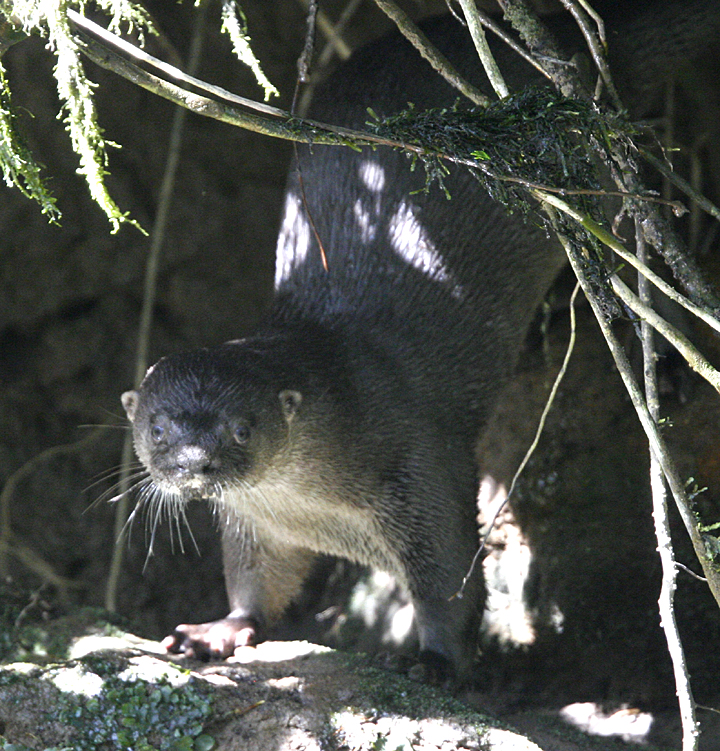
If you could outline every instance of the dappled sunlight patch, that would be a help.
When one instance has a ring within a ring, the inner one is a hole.
[[[349,609],[351,616],[359,617],[368,631],[382,625],[382,643],[397,646],[404,644],[412,631],[414,619],[414,607],[400,594],[401,589],[392,575],[382,571],[374,571],[355,587]]]
[[[327,653],[333,651],[328,647],[318,645],[305,641],[291,641],[287,642],[273,641],[267,641],[254,646],[245,646],[236,648],[233,656],[227,658],[227,662],[231,663],[248,664],[254,662],[281,662],[310,655]]]
[[[335,738],[345,747],[356,749],[386,749],[394,751],[412,751],[416,749],[470,749],[481,748],[493,751],[540,751],[539,746],[512,731],[493,727],[465,726],[450,719],[415,719],[398,715],[358,711],[349,708],[335,714],[332,719]]]
[[[359,169],[359,175],[362,182],[371,192],[378,193],[382,192],[385,186],[386,179],[384,167],[378,163],[369,160],[361,163]]]
[[[439,282],[451,282],[452,278],[440,253],[433,243],[427,231],[417,217],[411,204],[403,200],[390,220],[389,237],[393,250],[409,264],[432,279]]]
[[[487,474],[481,481],[478,502],[481,538],[486,534],[490,524],[497,517],[487,542],[489,554],[485,557],[483,565],[487,588],[487,597],[483,625],[486,637],[493,638],[506,647],[531,645],[536,639],[530,612],[524,600],[524,587],[529,575],[532,554],[526,538],[516,521],[510,508],[502,507],[507,495],[506,487]]]
[[[300,197],[293,192],[287,192],[283,217],[277,244],[275,280],[275,286],[277,287],[288,278],[293,269],[301,264],[306,258],[310,245],[310,225],[302,210],[302,203]]]
[[[653,724],[653,715],[635,708],[631,708],[624,706],[610,713],[605,712],[599,705],[593,702],[578,702],[566,706],[560,712],[561,718],[567,722],[592,735],[607,737],[617,737],[627,742],[634,742],[641,743],[645,742]]]

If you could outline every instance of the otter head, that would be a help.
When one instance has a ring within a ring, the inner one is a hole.
[[[289,443],[290,426],[301,408],[302,396],[298,390],[285,387],[261,354],[237,342],[220,347],[171,356],[161,360],[149,370],[138,390],[123,393],[122,403],[133,426],[136,453],[149,472],[155,488],[177,499],[206,498],[221,498],[224,491],[254,484],[262,475],[263,471]]]

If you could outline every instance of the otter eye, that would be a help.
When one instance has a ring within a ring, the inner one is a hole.
[[[156,442],[159,442],[164,437],[165,431],[164,426],[157,424],[152,426],[150,431],[152,439]]]
[[[250,436],[250,428],[245,425],[241,425],[236,427],[233,434],[235,441],[239,444],[244,444],[249,440]]]

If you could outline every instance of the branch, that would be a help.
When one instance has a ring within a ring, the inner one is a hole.
[[[691,312],[720,333],[720,320],[679,293],[642,263],[608,232],[589,217],[582,214],[565,202],[555,196],[538,190],[534,193],[538,199],[551,205],[574,219],[594,236],[642,274],[672,300]]]
[[[379,8],[394,21],[400,31],[443,78],[477,105],[485,108],[490,102],[489,98],[476,88],[464,80],[454,69],[450,63],[432,44],[412,20],[391,0],[374,0]]]
[[[720,209],[708,199],[697,191],[692,185],[685,180],[664,162],[645,149],[641,148],[639,152],[641,156],[660,172],[662,175],[690,198],[695,203],[707,213],[719,221],[720,221]]]
[[[598,29],[598,34],[591,29],[588,13],[573,0],[559,0],[562,4],[573,16],[585,39],[601,78],[607,90],[612,102],[619,110],[623,107],[612,79],[606,58],[604,44],[604,27],[600,18],[593,12],[592,17],[596,22]]]
[[[504,17],[518,33],[533,54],[543,60],[547,71],[555,84],[564,95],[582,98],[583,88],[577,74],[574,64],[567,60],[567,56],[560,46],[558,42],[543,23],[535,11],[526,0],[497,0],[503,12]]]
[[[481,23],[498,37],[516,53],[532,66],[546,78],[552,81],[552,76],[538,61],[531,53],[521,45],[502,27],[486,14],[476,7],[475,14]]]
[[[16,187],[26,196],[35,200],[39,205],[43,214],[47,215],[50,223],[58,223],[61,213],[56,205],[56,200],[50,192],[46,181],[43,177],[41,166],[37,164],[17,125],[17,118],[4,68],[0,59],[0,169],[6,185]],[[2,23],[0,23],[0,57],[2,53]]]
[[[232,93],[218,86],[213,85],[184,72],[178,68],[151,55],[141,48],[130,43],[96,23],[73,10],[68,8],[67,15],[75,28],[88,32],[138,61],[150,65],[175,80],[189,85],[212,94],[220,98],[266,114],[281,117],[286,117],[287,113],[278,108],[249,99]],[[88,38],[81,34],[82,39]]]
[[[661,590],[658,601],[662,627],[665,633],[669,653],[673,665],[683,731],[683,751],[696,751],[699,733],[689,675],[674,611],[674,597],[677,573],[670,528],[667,504],[667,495],[661,464],[652,450],[650,456],[650,473],[654,523],[662,572]],[[656,373],[656,355],[653,343],[653,331],[644,319],[641,324],[641,336],[644,366],[644,381],[647,406],[653,420],[657,425],[659,418],[659,398]],[[648,280],[638,273],[639,303],[648,308],[651,302],[651,293]],[[643,262],[647,260],[646,246],[641,228],[636,220],[636,244],[638,255]]]
[[[716,314],[720,311],[720,302],[713,287],[708,284],[694,259],[689,256],[687,250],[665,218],[657,211],[656,207],[648,203],[630,203],[631,214],[640,220],[645,239],[657,250],[671,270],[675,277],[694,298]],[[642,186],[637,174],[637,167],[622,153],[617,150],[613,153],[614,162],[613,177],[619,187],[632,193],[643,193]]]
[[[569,260],[595,315],[607,344],[653,451],[659,462],[672,493],[696,554],[708,581],[708,585],[716,601],[720,607],[720,572],[714,562],[709,558],[686,492],[665,444],[653,419],[648,410],[623,347],[617,340],[587,276],[582,259],[570,242],[561,232],[557,231],[558,237],[566,251]],[[555,220],[555,212],[549,204],[546,209],[551,219]]]
[[[706,380],[720,393],[720,373],[713,367],[681,332],[656,313],[653,308],[632,292],[616,274],[609,278],[613,289],[626,306],[632,310],[643,322],[648,324],[664,337],[673,345],[694,371]],[[642,272],[638,277],[643,278]]]
[[[498,97],[503,99],[509,96],[509,91],[499,68],[491,52],[483,30],[474,0],[459,0],[475,47],[489,80]]]
[[[460,165],[480,170],[493,179],[521,185],[526,188],[558,193],[562,195],[611,195],[643,201],[656,202],[668,205],[676,212],[686,210],[679,202],[620,191],[606,191],[559,189],[510,176],[494,173],[485,162],[435,152],[425,147],[360,130],[331,125],[297,117],[281,109],[253,101],[196,78],[128,43],[84,17],[69,11],[86,55],[97,64],[166,99],[202,115],[216,119],[269,136],[299,142],[333,145],[381,145],[412,152],[422,156],[434,155]],[[259,117],[180,87],[143,69],[96,41],[95,36],[139,61],[188,86],[205,91],[220,99],[263,113],[269,117]]]
[[[317,15],[317,24],[319,29],[323,34],[327,41],[327,45],[320,56],[319,64],[322,66],[327,60],[330,54],[335,53],[342,60],[348,59],[352,53],[350,45],[345,41],[341,35],[342,31],[347,20],[354,12],[360,0],[352,0],[352,2],[344,7],[339,21],[334,25],[323,10],[319,9]],[[307,11],[310,4],[309,0],[298,0],[299,4]]]
[[[133,46],[73,11],[67,13],[76,27],[75,33],[82,52],[96,64],[161,97],[198,114],[269,136],[304,143],[353,146],[379,145],[399,148],[422,155],[428,152],[421,147],[393,140],[367,132],[296,117],[283,110],[244,98],[195,78]],[[176,79],[208,92],[219,98],[262,112],[266,117],[254,114],[183,88],[145,70],[95,39],[95,35],[130,55]]]
[[[498,0],[506,18],[518,31],[530,49],[537,55],[543,57],[557,87],[566,95],[581,99],[586,98],[582,84],[573,65],[567,62],[565,54],[526,0]],[[675,276],[692,296],[712,310],[720,310],[720,302],[711,286],[706,283],[696,264],[684,252],[674,233],[653,206],[644,204],[633,204],[633,214],[640,217],[646,240],[652,244],[663,257]],[[625,155],[615,150],[612,163],[607,163],[613,177],[623,191],[635,194],[645,193],[637,176],[637,169]],[[573,0],[562,0],[571,11],[575,10],[579,17],[581,13]],[[590,37],[594,36],[585,25]]]

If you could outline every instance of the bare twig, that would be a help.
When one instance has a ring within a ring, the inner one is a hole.
[[[700,709],[717,714],[720,714],[720,710],[716,708],[710,707],[704,705],[696,704],[697,708]]]
[[[720,393],[720,374],[703,356],[694,346],[686,336],[656,313],[652,307],[644,302],[629,289],[616,274],[609,278],[613,289],[618,296],[642,321],[650,326],[667,339],[687,362],[693,370],[706,380]],[[639,277],[645,279],[641,271]]]
[[[604,22],[602,18],[589,3],[588,0],[577,0],[578,3],[593,20],[596,24],[598,34],[603,48],[606,52],[608,48]]]
[[[308,0],[307,5],[307,12],[305,41],[302,52],[297,62],[299,78],[299,82],[304,83],[309,83],[310,79],[310,69],[315,49],[315,36],[318,12],[318,0]],[[293,111],[297,95],[297,88],[293,104]]]
[[[484,27],[490,30],[516,53],[548,79],[552,81],[552,76],[538,61],[532,54],[515,40],[504,28],[497,23],[489,16],[476,7],[475,14]]]
[[[475,47],[484,69],[493,88],[499,98],[503,99],[509,95],[509,91],[499,68],[490,50],[477,10],[474,0],[459,0]]]
[[[654,195],[638,194],[620,190],[614,191],[603,189],[580,189],[560,188],[550,185],[534,182],[523,178],[498,174],[488,167],[487,163],[472,159],[459,158],[444,154],[438,154],[437,156],[453,163],[470,167],[477,170],[481,170],[492,179],[520,185],[530,190],[541,191],[561,196],[584,196],[615,197],[667,206],[678,216],[685,214],[688,210],[681,202],[674,200],[667,200]],[[420,149],[417,153],[423,153]]]
[[[318,13],[318,27],[328,40],[317,59],[310,80],[305,86],[295,108],[292,110],[294,114],[304,117],[308,110],[314,94],[315,85],[335,53],[343,60],[349,58],[352,51],[350,47],[344,40],[342,35],[347,24],[356,12],[362,0],[350,0],[345,5],[336,23],[332,25],[321,9]],[[309,0],[298,0],[306,8],[309,4]]]
[[[570,297],[569,307],[570,321],[570,336],[563,361],[554,381],[544,407],[533,439],[512,479],[509,489],[504,500],[498,507],[490,522],[458,591],[453,597],[461,597],[468,581],[472,575],[481,554],[485,547],[500,514],[511,498],[518,480],[538,446],[548,415],[556,397],[560,385],[565,376],[576,341],[576,325],[575,302],[581,286],[577,283]]]
[[[610,248],[621,258],[640,272],[659,289],[671,299],[698,317],[714,329],[720,333],[720,321],[701,307],[692,302],[678,292],[642,263],[631,253],[613,236],[590,218],[582,214],[558,197],[538,190],[534,192],[539,199],[551,205],[573,218],[605,245]]]
[[[676,561],[675,564],[676,568],[680,569],[698,581],[703,583],[707,583],[706,578],[696,574],[693,570],[681,563]]]
[[[696,262],[688,253],[682,242],[668,222],[660,213],[657,207],[647,202],[637,203],[633,202],[629,205],[632,216],[640,220],[646,241],[652,245],[663,258],[675,277],[695,300],[717,315],[720,311],[720,301],[715,290],[704,278]],[[620,188],[633,193],[643,193],[642,185],[637,173],[637,168],[625,155],[615,150],[613,157],[615,161],[613,172],[613,177]]]
[[[319,14],[319,27],[328,40],[326,45],[320,54],[318,61],[320,67],[326,66],[335,51],[339,58],[344,60],[350,57],[352,51],[347,43],[342,39],[342,35],[347,25],[355,14],[362,1],[363,0],[349,0],[344,6],[337,21],[334,25],[329,24],[327,29],[322,22],[324,15],[321,10]],[[342,40],[342,44],[343,50],[341,51],[336,44],[336,40]],[[308,0],[301,0],[305,2]]]
[[[720,221],[720,209],[708,199],[697,191],[689,182],[685,180],[664,162],[645,149],[641,148],[639,152],[641,156],[660,172],[666,179],[687,195],[690,199],[707,213]]]
[[[155,302],[160,255],[164,240],[180,155],[182,136],[187,110],[179,106],[175,111],[170,135],[167,158],[160,193],[157,212],[153,226],[144,282],[143,303],[138,333],[135,365],[134,384],[136,388],[140,385],[148,366],[148,355],[153,312]],[[115,544],[105,594],[105,608],[113,612],[116,608],[118,583],[121,572],[125,537],[129,508],[129,487],[130,467],[133,455],[132,432],[128,431],[125,437],[122,454],[118,496],[115,517]],[[192,73],[198,68],[202,47],[206,3],[198,9],[188,62],[188,70]]]
[[[316,21],[319,29],[328,41],[327,49],[337,54],[340,59],[344,60],[350,57],[352,50],[342,37],[340,32],[342,28],[341,23],[333,25],[325,12],[321,9],[317,11]],[[310,0],[299,0],[300,4],[308,11],[310,8]],[[356,6],[359,0],[354,0]]]
[[[379,8],[394,21],[400,31],[416,48],[420,53],[445,80],[480,107],[486,107],[490,102],[488,97],[461,77],[446,58],[435,48],[412,20],[391,0],[374,0]]]
[[[603,43],[604,29],[602,22],[598,23],[599,16],[593,11],[592,17],[602,32],[598,33],[591,28],[590,19],[585,9],[575,0],[559,0],[572,15],[579,27],[585,39],[601,78],[615,107],[621,108],[621,101],[612,79],[607,62]]]
[[[662,467],[655,453],[651,450],[650,457],[651,462],[650,473],[654,523],[662,571],[662,581],[659,599],[659,612],[673,666],[683,732],[683,751],[696,751],[698,746],[699,730],[687,666],[674,612],[674,596],[677,572],[672,544],[667,504],[667,496]],[[656,425],[659,419],[659,398],[656,371],[656,355],[653,343],[653,331],[646,319],[641,324],[641,336],[643,353],[645,393],[648,410]],[[649,282],[642,274],[638,274],[639,302],[648,309],[652,302]],[[636,221],[636,245],[640,261],[647,262],[647,253],[643,234]]]
[[[713,561],[708,558],[703,540],[689,502],[685,489],[658,429],[648,410],[624,349],[618,341],[600,303],[595,295],[582,263],[571,243],[558,231],[558,236],[565,249],[573,269],[593,310],[607,344],[654,454],[658,458],[684,524],[692,542],[694,550],[708,581],[708,585],[716,601],[720,607],[720,573]],[[547,205],[546,209],[550,217],[554,219],[555,214],[551,205]]]

